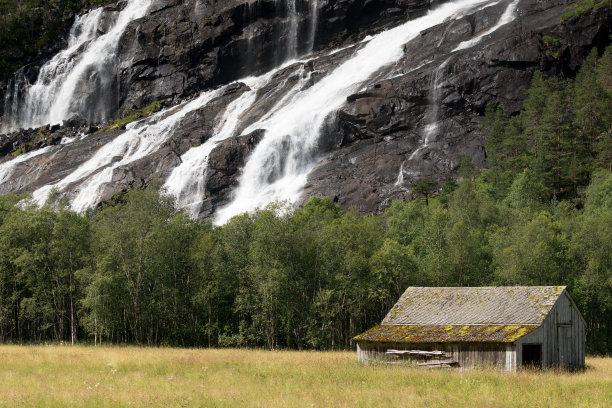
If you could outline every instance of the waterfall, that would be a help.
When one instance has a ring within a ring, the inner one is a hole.
[[[491,34],[496,31],[503,26],[513,21],[515,18],[516,11],[518,6],[519,0],[515,0],[509,4],[505,11],[496,25],[490,28],[490,29],[471,39],[463,42],[458,45],[453,51],[453,52],[465,49],[470,48],[477,44],[486,36]],[[500,2],[496,2],[488,6],[491,6]]]
[[[27,79],[23,73],[23,68],[13,74],[7,82],[4,104],[4,111],[2,123],[0,123],[0,134],[6,133],[18,126],[17,119],[19,111],[19,103],[22,87],[27,86]]]
[[[82,164],[74,171],[57,183],[40,188],[33,193],[33,200],[40,205],[44,204],[50,191],[54,188],[64,192],[68,189],[72,190],[71,208],[76,211],[83,211],[93,206],[99,202],[103,193],[105,184],[111,182],[114,170],[134,162],[156,151],[172,136],[173,132],[185,115],[205,105],[220,94],[220,90],[204,92],[196,99],[181,106],[164,110],[147,119],[130,124],[125,132],[101,148],[88,160]]]
[[[310,14],[311,12],[310,21],[310,25],[309,30],[310,30],[308,46],[308,52],[312,52],[314,49],[316,38],[316,32],[318,23],[318,19],[319,9],[318,0],[311,0],[311,5]]]
[[[402,162],[400,167],[397,179],[394,185],[395,187],[399,187],[403,185],[404,183],[404,162]]]
[[[199,215],[204,196],[206,174],[209,155],[218,143],[230,137],[235,136],[235,132],[244,114],[255,102],[258,90],[269,81],[276,70],[257,78],[248,78],[241,81],[250,88],[238,98],[228,105],[217,127],[213,136],[200,146],[188,150],[181,158],[181,164],[175,168],[165,182],[164,187],[167,194],[174,196],[179,207],[184,209],[194,218]]]
[[[354,54],[312,85],[304,67],[305,62],[290,62],[262,76],[241,80],[250,88],[228,105],[215,120],[216,126],[212,137],[200,146],[190,149],[181,157],[182,163],[172,171],[165,184],[167,192],[176,197],[178,204],[194,216],[199,214],[204,196],[208,157],[218,143],[228,138],[249,134],[257,130],[263,130],[263,138],[248,157],[238,179],[238,184],[227,207],[217,209],[214,221],[221,224],[233,216],[278,201],[297,202],[301,196],[309,173],[324,158],[319,152],[320,133],[325,121],[346,103],[347,97],[366,86],[383,68],[391,65],[404,56],[404,48],[423,31],[465,12],[473,12],[475,8],[492,2],[485,0],[459,0],[443,4],[426,15],[389,30],[380,33],[356,47]],[[130,124],[125,131],[102,147],[90,158],[60,180],[34,191],[34,201],[42,205],[52,189],[56,188],[68,196],[74,210],[81,211],[97,204],[106,192],[105,186],[113,180],[114,171],[155,152],[168,142],[187,114],[203,107],[224,93],[227,87],[216,90],[203,92],[197,99],[162,111],[146,119]],[[439,104],[440,92],[447,60],[432,75],[431,99],[433,107],[428,120],[432,126],[439,121],[435,106]],[[17,163],[21,163],[46,151],[42,150],[0,164],[0,175],[6,179]],[[273,107],[261,109],[260,100],[270,100],[269,91],[276,100]],[[429,144],[436,130],[427,128],[424,135],[424,145]],[[402,164],[397,182],[402,185],[406,165]],[[83,44],[83,48],[90,49],[99,38]],[[288,90],[289,78],[300,78]],[[278,75],[282,70],[285,80],[278,83]],[[272,84],[283,92],[270,91]],[[286,72],[290,65],[295,72]],[[141,1],[131,1],[129,7]],[[311,12],[317,8],[311,2]]]
[[[424,132],[424,147],[428,146],[432,142],[432,138],[436,137],[439,129],[439,122],[441,98],[441,90],[444,78],[444,71],[451,58],[448,58],[437,68],[431,78],[431,89],[429,97],[432,108],[431,108],[429,116],[428,123],[425,127]]]
[[[129,0],[124,9],[116,16],[114,24],[106,33],[100,34],[107,13],[101,7],[76,18],[70,33],[67,48],[56,55],[42,67],[35,83],[28,87],[16,114],[13,110],[4,121],[11,123],[11,127],[2,131],[8,131],[20,128],[30,128],[62,122],[75,114],[79,114],[91,121],[104,121],[108,119],[114,103],[116,80],[118,65],[116,55],[119,41],[129,23],[144,16],[149,8],[152,0]]]
[[[18,164],[27,162],[31,159],[44,154],[51,150],[53,146],[47,146],[47,147],[30,152],[22,154],[11,160],[0,165],[0,183],[4,182],[10,178]]]
[[[289,23],[287,36],[286,53],[285,60],[290,60],[295,59],[298,55],[298,18],[296,6],[296,0],[285,0],[287,8]]]
[[[227,206],[217,211],[216,222],[223,223],[233,216],[249,211],[276,201],[298,202],[309,173],[322,158],[317,154],[317,146],[321,127],[328,115],[341,107],[349,95],[357,90],[374,74],[381,68],[398,60],[403,54],[403,46],[417,36],[420,32],[473,7],[485,3],[485,0],[464,0],[444,4],[422,17],[408,22],[400,26],[378,34],[353,56],[316,84],[302,92],[288,104],[280,106],[266,118],[248,128],[245,133],[257,129],[265,129],[265,136],[252,153],[243,170],[233,201]]]

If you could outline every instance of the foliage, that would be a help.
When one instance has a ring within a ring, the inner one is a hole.
[[[608,7],[612,5],[612,0],[583,0],[575,4],[568,6],[561,15],[560,18],[561,23],[567,22],[570,18],[584,14],[588,13],[590,11],[595,8],[604,7]]]
[[[547,78],[538,71],[534,76],[523,109],[518,116],[510,116],[499,106],[491,105],[487,108],[485,125],[488,135],[487,150],[490,169],[483,176],[492,188],[492,194],[497,198],[503,198],[507,193],[513,180],[527,168],[534,172],[534,177],[542,183],[549,199],[572,199],[578,196],[579,190],[589,183],[590,175],[597,166],[612,168],[610,152],[612,134],[612,95],[609,74],[612,70],[612,48],[610,48],[599,58],[595,49],[591,52],[574,80],[560,80],[556,78]]]
[[[161,108],[161,103],[158,101],[156,101],[141,109],[135,111],[121,118],[115,120],[108,126],[101,129],[96,132],[96,134],[99,133],[115,129],[119,129],[123,128],[128,124],[133,122],[137,120],[148,116],[155,112],[159,111]]]
[[[313,198],[300,208],[279,204],[231,219],[226,225],[214,227],[206,222],[188,219],[154,184],[147,189],[119,193],[88,215],[78,215],[68,210],[66,200],[57,190],[42,209],[31,207],[15,197],[0,197],[0,342],[72,341],[187,346],[220,346],[310,349],[340,349],[351,347],[352,337],[380,322],[407,286],[567,285],[587,322],[587,348],[592,353],[612,353],[612,174],[605,150],[612,125],[610,49],[601,56],[591,54],[574,80],[565,81],[536,74],[521,113],[511,117],[496,105],[487,108],[489,170],[482,172],[467,158],[461,159],[461,180],[447,182],[440,196],[431,196],[436,182],[422,179],[420,191],[428,200],[396,201],[380,216],[363,216],[353,209],[344,211],[328,198]]]
[[[22,66],[38,57],[40,50],[52,45],[60,34],[67,31],[71,26],[74,13],[93,7],[110,3],[114,0],[0,0],[0,80],[4,78]]]
[[[437,181],[432,179],[426,178],[420,180],[412,186],[415,193],[422,195],[425,198],[427,206],[429,203],[429,197],[435,190],[437,186]]]

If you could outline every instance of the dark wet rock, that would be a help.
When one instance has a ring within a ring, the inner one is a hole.
[[[231,192],[237,185],[240,171],[246,162],[249,155],[264,136],[265,131],[261,130],[257,130],[247,135],[228,139],[219,143],[210,154],[208,168],[206,174],[205,181],[206,197],[203,202],[201,216],[204,218],[211,218],[213,214],[214,209],[230,202]]]
[[[489,102],[495,101],[511,112],[519,112],[534,71],[539,70],[551,75],[573,76],[592,47],[603,50],[608,43],[612,24],[612,13],[605,9],[596,10],[565,24],[559,23],[559,16],[567,5],[568,1],[552,1],[522,0],[519,4],[519,18],[500,29],[473,48],[451,53],[458,44],[495,24],[506,3],[486,9],[479,14],[428,30],[415,42],[406,47],[403,60],[364,91],[351,96],[324,133],[324,138],[332,152],[311,174],[303,199],[317,195],[336,197],[343,207],[355,206],[364,213],[375,213],[387,207],[392,199],[410,198],[412,184],[423,178],[434,178],[442,184],[445,179],[455,177],[462,156],[469,157],[482,168],[486,166],[485,138],[481,128],[484,110]],[[437,130],[431,137],[430,145],[424,147],[426,127],[431,124],[434,105],[438,105]],[[556,58],[546,53],[548,46],[542,38],[546,35],[559,39],[560,44],[555,51],[560,57]],[[436,75],[439,83],[438,96],[434,99],[433,90]],[[398,183],[401,168],[404,182]]]
[[[277,66],[288,58],[288,25],[287,10],[275,0],[231,1],[223,0],[157,0],[154,10],[150,15],[131,24],[121,43],[120,60],[130,62],[122,70],[120,81],[121,90],[119,112],[132,108],[145,106],[155,100],[174,101],[212,86],[227,83],[249,75],[260,74]],[[429,8],[444,1],[417,0],[318,0],[319,11],[317,19],[316,32],[312,34],[312,16],[309,2],[297,2],[298,55],[306,53],[312,48],[319,51],[348,45],[360,39],[425,13]]]

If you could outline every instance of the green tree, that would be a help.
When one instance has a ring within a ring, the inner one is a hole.
[[[437,187],[437,183],[434,179],[425,178],[420,180],[412,186],[415,193],[422,195],[425,199],[426,205],[429,206],[429,198],[434,191],[435,191]]]

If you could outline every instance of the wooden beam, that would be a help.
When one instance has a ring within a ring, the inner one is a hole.
[[[390,354],[402,354],[417,355],[438,356],[443,355],[446,353],[442,351],[433,351],[411,350],[398,350],[390,349],[385,353]]]
[[[418,363],[419,366],[430,367],[448,367],[457,366],[458,362],[454,360],[442,360],[438,361],[432,361],[420,363]]]
[[[390,349],[386,351],[386,354],[397,355],[421,356],[424,357],[437,357],[446,356],[446,352],[440,351],[433,351],[411,350],[398,350]]]

